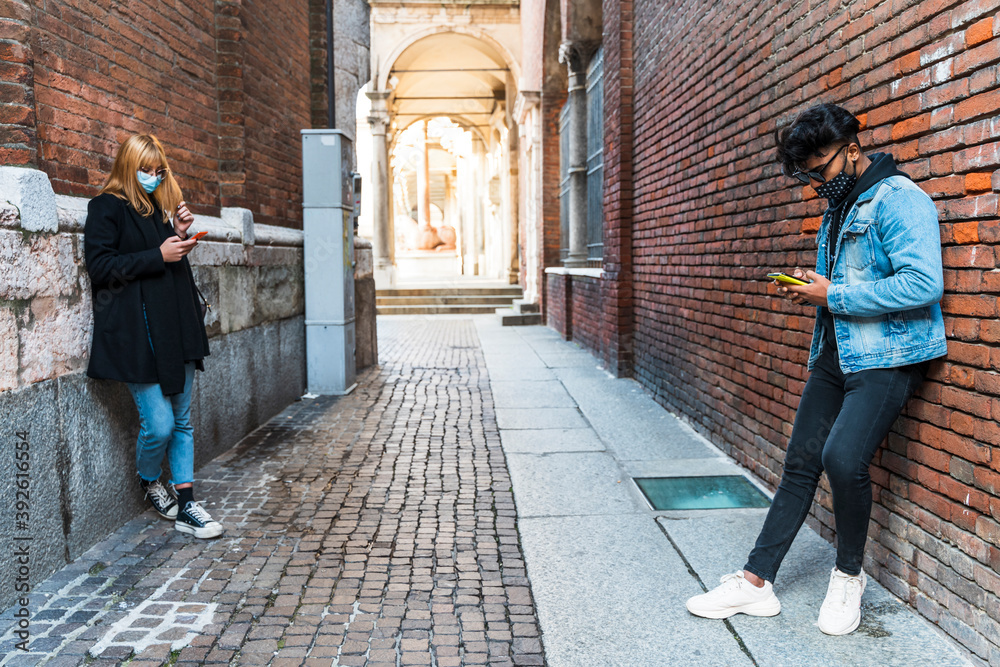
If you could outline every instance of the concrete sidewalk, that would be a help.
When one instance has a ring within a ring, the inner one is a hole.
[[[742,475],[741,470],[650,399],[634,381],[610,378],[589,354],[545,327],[501,328],[494,317],[399,316],[379,319],[380,367],[364,373],[351,396],[299,400],[198,472],[198,494],[227,530],[219,540],[195,540],[147,511],[32,589],[28,651],[18,651],[19,607],[0,612],[0,667],[151,667],[197,665],[296,667],[468,667],[562,667],[774,665],[969,665],[963,654],[905,605],[870,582],[863,627],[849,637],[827,638],[814,625],[833,561],[833,548],[808,529],[801,532],[776,583],[784,611],[772,619],[736,617],[725,623],[691,617],[683,601],[740,567],[763,519],[764,510],[652,512],[631,479],[638,476]]]
[[[546,660],[551,667],[687,665],[853,665],[948,666],[971,665],[963,651],[872,579],[863,597],[863,624],[853,635],[828,637],[814,626],[835,558],[834,548],[807,527],[801,531],[785,561],[775,588],[784,608],[776,618],[734,617],[727,622],[693,618],[684,607],[685,599],[717,584],[720,577],[741,567],[763,521],[766,509],[659,512],[650,510],[632,477],[747,474],[717,449],[653,401],[635,381],[613,378],[598,367],[595,357],[544,327],[502,328],[493,318],[475,319],[490,378],[498,425],[512,481],[522,545],[541,627]]]

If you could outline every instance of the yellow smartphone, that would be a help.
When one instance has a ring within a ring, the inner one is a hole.
[[[782,283],[794,285],[808,285],[810,283],[781,272],[776,272],[767,274],[767,277],[771,279]]]

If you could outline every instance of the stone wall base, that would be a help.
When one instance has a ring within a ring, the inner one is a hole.
[[[89,378],[79,371],[0,394],[0,412],[3,416],[4,456],[0,457],[0,479],[28,479],[25,516],[14,520],[18,491],[13,483],[0,485],[0,506],[8,508],[8,520],[0,522],[0,540],[11,546],[15,537],[29,537],[30,565],[28,583],[34,585],[146,509],[135,468],[135,447],[139,417],[125,384]],[[296,316],[210,338],[211,356],[205,359],[206,372],[196,374],[192,400],[196,469],[221,454],[305,392],[304,317]],[[14,558],[5,558],[0,565],[0,609],[13,603],[18,565]],[[16,443],[27,442],[27,471],[16,468]]]

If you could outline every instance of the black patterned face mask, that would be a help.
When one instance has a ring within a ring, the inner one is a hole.
[[[838,175],[814,189],[820,197],[827,199],[830,202],[842,201],[853,188],[857,180],[856,176],[848,174],[843,169]]]

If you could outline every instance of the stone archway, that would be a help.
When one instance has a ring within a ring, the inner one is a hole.
[[[519,38],[516,7],[506,23],[470,25],[459,15],[451,25],[429,15],[424,25],[410,17],[407,24],[382,22],[373,15],[373,79],[366,94],[372,104],[368,120],[373,150],[371,234],[374,240],[377,278],[385,286],[394,284],[405,254],[411,260],[427,248],[401,250],[394,224],[417,225],[422,231],[436,225],[430,213],[438,210],[444,225],[456,227],[455,273],[515,283],[518,269],[517,234],[516,135],[509,111],[517,91]],[[450,122],[452,129],[447,137],[441,133]],[[405,156],[408,164],[395,164]]]

